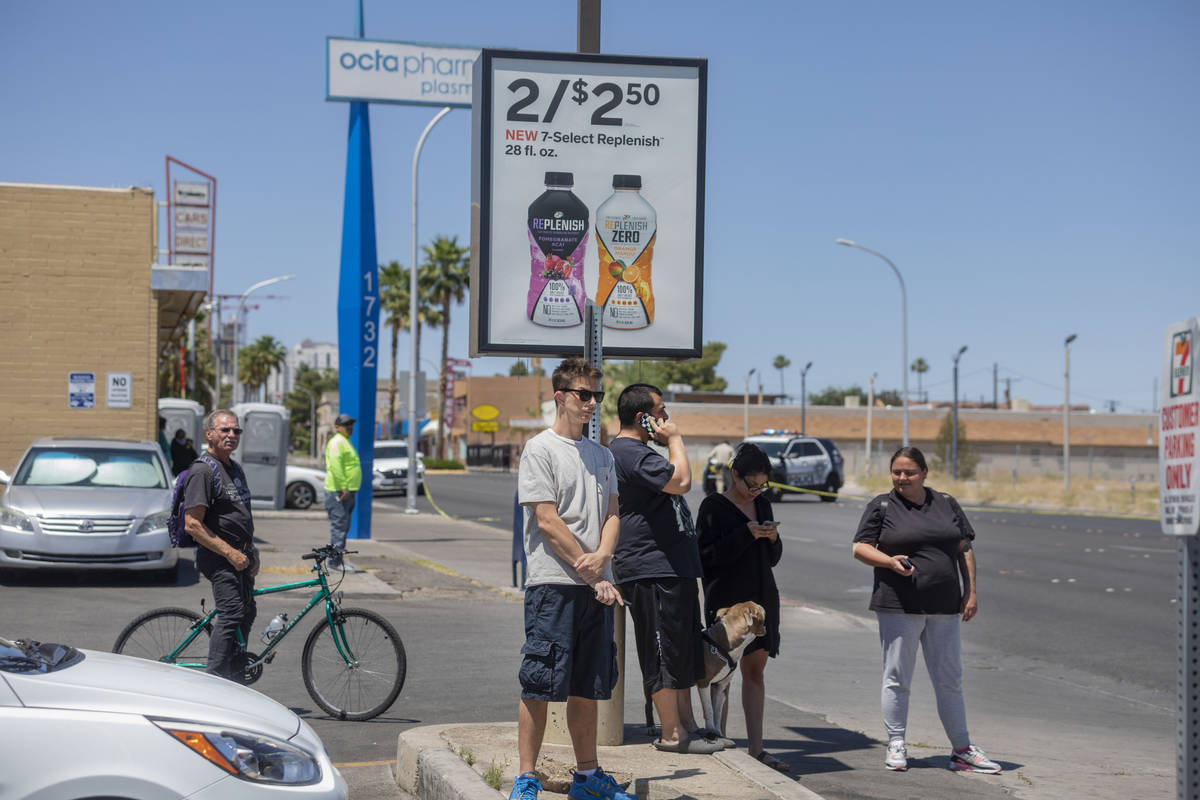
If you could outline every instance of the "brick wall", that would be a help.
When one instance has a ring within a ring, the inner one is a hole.
[[[0,469],[11,472],[24,449],[36,437],[54,435],[102,435],[150,439],[157,437],[156,405],[157,306],[150,289],[153,254],[153,192],[142,189],[109,190],[85,188],[0,184],[0,427]],[[93,372],[96,377],[95,409],[68,408],[68,372]],[[105,386],[108,371],[132,373],[132,409],[106,409]]]

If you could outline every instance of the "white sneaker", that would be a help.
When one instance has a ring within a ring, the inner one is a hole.
[[[900,739],[896,739],[889,742],[885,763],[886,769],[897,771],[907,771],[907,759],[906,746],[904,740]]]
[[[952,753],[949,769],[956,771],[969,771],[992,774],[1002,772],[1001,766],[987,757],[983,750],[974,745],[969,745],[963,752],[956,751]]]

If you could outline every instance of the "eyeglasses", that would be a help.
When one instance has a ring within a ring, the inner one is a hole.
[[[594,391],[586,389],[578,389],[572,388],[561,390],[573,393],[585,404],[594,398],[598,404],[604,399],[605,391]]]
[[[742,479],[748,491],[753,494],[759,493],[769,488],[769,480],[759,485],[752,485],[744,476]]]
[[[216,429],[219,433],[240,435],[243,433],[243,429],[239,427],[220,427]]]

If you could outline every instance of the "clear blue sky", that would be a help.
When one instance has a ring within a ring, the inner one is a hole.
[[[960,394],[991,400],[994,361],[1017,395],[1045,404],[1062,402],[1063,338],[1077,332],[1072,351],[1072,401],[1149,410],[1166,323],[1200,313],[1200,170],[1195,148],[1200,124],[1200,6],[1189,1],[1019,0],[993,5],[952,1],[733,4],[691,0],[603,0],[602,47],[607,52],[709,58],[705,339],[729,343],[720,371],[737,392],[751,366],[765,374],[765,390],[779,391],[776,354],[791,358],[784,388],[799,392],[799,367],[811,359],[808,390],[865,382],[876,371],[881,389],[901,386],[898,283],[882,260],[833,244],[842,236],[887,253],[904,274],[909,294],[909,354],[932,365],[923,382],[934,398],[950,396],[951,354],[965,343]],[[238,294],[256,280],[291,271],[299,276],[249,316],[249,336],[272,334],[290,347],[302,339],[333,340],[348,108],[324,100],[323,40],[354,34],[354,0],[183,3],[121,2],[8,2],[0,12],[1,181],[154,188],[162,197],[165,153],[195,165],[220,179],[215,281],[218,292]],[[430,3],[365,1],[367,38],[573,51],[576,3],[476,0]],[[375,105],[372,115],[379,259],[408,261],[410,164],[416,139],[435,109]],[[421,240],[445,233],[469,241],[470,111],[457,109],[437,127],[422,156]],[[468,309],[462,305],[451,328],[451,355],[467,356]],[[479,359],[472,374],[506,372],[512,359]],[[440,331],[424,336],[422,357],[436,360]],[[402,338],[400,367],[407,367],[408,339]]]

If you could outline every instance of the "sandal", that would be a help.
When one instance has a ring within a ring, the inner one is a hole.
[[[753,757],[765,765],[782,773],[790,773],[791,770],[789,765],[764,750]]]

